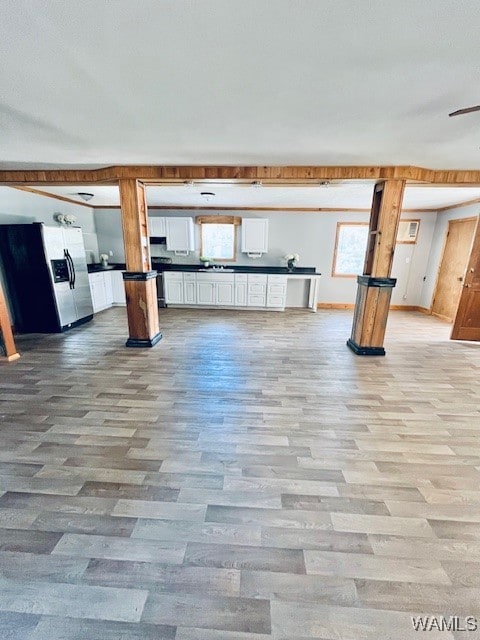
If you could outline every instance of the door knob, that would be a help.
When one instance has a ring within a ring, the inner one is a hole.
[[[458,281],[463,282],[463,277],[461,276],[457,278]]]

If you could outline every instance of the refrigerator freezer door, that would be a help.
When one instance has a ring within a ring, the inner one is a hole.
[[[73,264],[73,275],[74,285],[72,289],[73,296],[77,313],[77,319],[81,319],[85,317],[93,314],[93,310],[85,251],[82,232],[80,228],[73,227],[62,229],[64,246]]]

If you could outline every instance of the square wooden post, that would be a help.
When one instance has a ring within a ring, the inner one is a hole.
[[[401,210],[405,180],[388,180],[375,185],[370,219],[369,234],[364,267],[364,275],[357,277],[358,287],[351,337],[346,343],[357,355],[385,355],[383,344],[392,290],[397,281],[390,277]]]
[[[129,337],[126,343],[126,347],[151,347],[158,343],[162,336],[159,330],[156,278],[157,272],[151,270],[147,209],[145,193],[145,186],[140,181],[133,179],[120,179],[119,184],[122,218],[122,222],[127,270],[124,274],[124,279],[126,295]]]

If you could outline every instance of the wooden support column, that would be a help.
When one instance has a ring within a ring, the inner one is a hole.
[[[357,278],[358,286],[352,332],[347,344],[357,355],[385,355],[383,344],[392,290],[396,283],[396,279],[390,277],[405,185],[405,180],[388,180],[375,185],[370,219],[369,232],[363,275]]]
[[[128,178],[119,180],[119,185],[123,232],[127,270],[124,274],[124,282],[126,294],[129,337],[126,343],[126,347],[153,347],[162,337],[159,328],[156,281],[156,271],[151,270],[147,209],[144,184],[137,180]]]
[[[13,335],[10,319],[2,286],[0,285],[0,341],[3,345],[3,347],[7,361],[12,361],[18,359],[20,356],[17,351]]]

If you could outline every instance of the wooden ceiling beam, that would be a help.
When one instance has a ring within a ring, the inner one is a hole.
[[[182,181],[186,180],[203,181],[215,180],[244,181],[266,180],[280,183],[288,181],[345,180],[380,180],[395,179],[434,184],[449,184],[480,185],[480,170],[437,170],[411,166],[247,166],[240,167],[233,166],[113,166],[99,169],[63,170],[26,170],[0,171],[0,185],[46,185],[117,184],[120,179],[137,179],[147,183],[161,183],[165,181]]]

